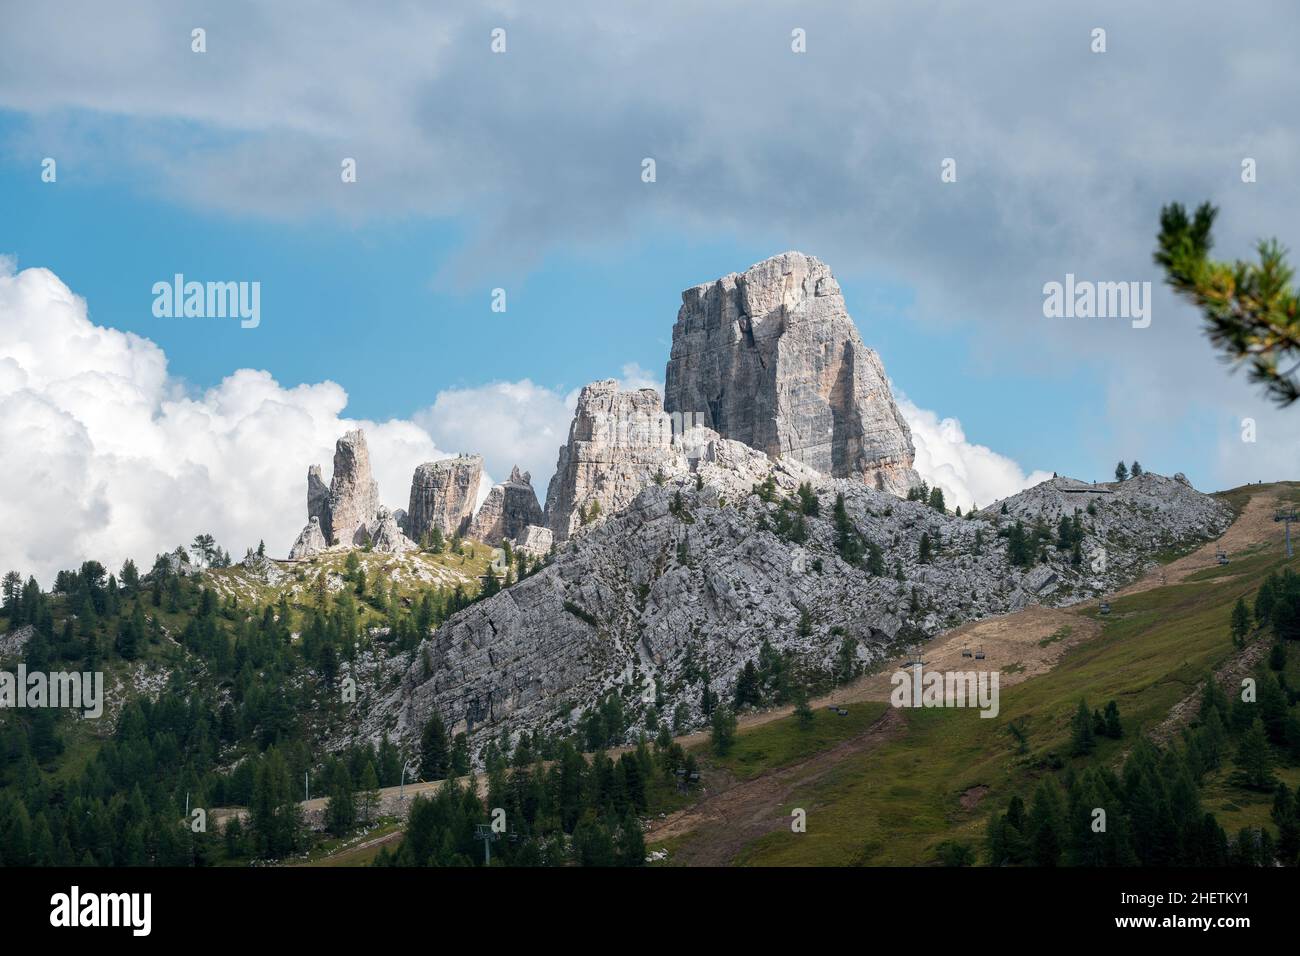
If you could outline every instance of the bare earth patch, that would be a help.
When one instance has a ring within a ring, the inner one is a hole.
[[[1142,577],[1118,592],[1120,596],[1147,591],[1164,585],[1181,583],[1191,574],[1218,566],[1217,551],[1224,549],[1230,558],[1260,544],[1281,545],[1284,533],[1282,526],[1272,519],[1278,503],[1277,496],[1262,494],[1251,496],[1242,512],[1222,536],[1203,545],[1193,552],[1166,565],[1154,568]],[[1232,568],[1230,564],[1224,567],[1223,577],[1231,576]]]

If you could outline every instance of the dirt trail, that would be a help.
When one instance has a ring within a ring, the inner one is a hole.
[[[718,788],[699,802],[654,824],[647,839],[660,842],[697,832],[707,837],[689,841],[674,854],[672,861],[676,865],[721,866],[728,865],[746,845],[765,834],[790,825],[792,819],[788,812],[788,803],[795,790],[815,782],[846,759],[874,748],[902,732],[906,722],[899,710],[890,709],[858,736],[799,762],[739,783],[724,772],[708,774],[705,785]]]
[[[1203,545],[1196,550],[1166,565],[1153,568],[1136,581],[1117,592],[1118,596],[1139,593],[1169,584],[1182,583],[1190,574],[1218,566],[1217,553],[1220,549],[1226,551],[1231,562],[1232,557],[1260,544],[1282,544],[1284,532],[1282,526],[1274,521],[1274,514],[1280,499],[1274,494],[1262,490],[1252,495],[1242,512],[1222,536]],[[1223,569],[1223,576],[1229,576],[1233,573],[1231,563]]]

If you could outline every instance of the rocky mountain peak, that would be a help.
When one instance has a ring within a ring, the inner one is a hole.
[[[714,281],[685,290],[674,329],[671,354],[666,373],[664,408],[775,457],[791,456],[827,476],[860,478],[875,488],[901,494],[920,481],[912,467],[914,451],[909,430],[894,401],[879,356],[864,344],[846,309],[838,283],[824,262],[800,252],[786,252]]]
[[[421,464],[416,468],[413,476],[406,518],[406,533],[418,542],[435,528],[445,536],[467,533],[478,498],[483,474],[483,459],[481,455],[460,454],[456,457]]]
[[[673,435],[672,420],[665,414],[659,394],[652,387],[620,392],[617,381],[610,379],[588,384],[580,393],[566,444],[559,449],[556,470],[547,489],[546,520],[556,541],[564,541],[595,512],[599,516],[607,516],[625,508],[659,471],[674,468]]]
[[[494,545],[499,545],[504,538],[517,543],[524,540],[526,531],[530,525],[542,526],[545,519],[532,486],[529,472],[521,472],[515,465],[508,480],[492,487],[469,527],[469,537]]]

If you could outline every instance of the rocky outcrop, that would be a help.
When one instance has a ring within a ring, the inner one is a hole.
[[[330,488],[323,482],[320,465],[313,465],[309,467],[307,484],[307,510],[309,523],[312,519],[319,519],[320,529],[326,540],[330,539],[331,534],[330,523],[329,500]]]
[[[370,536],[373,550],[388,553],[400,553],[419,550],[418,545],[403,533],[396,517],[386,508],[382,506],[378,510],[375,523]]]
[[[336,545],[350,547],[368,544],[376,527],[380,509],[378,486],[372,476],[369,455],[364,434],[360,429],[349,431],[336,442],[331,481],[328,487],[324,484],[320,465],[309,466],[307,481],[307,502],[308,524],[297,538],[290,554],[290,558],[301,558]]]
[[[1045,526],[1055,534],[1063,517],[1074,521],[1075,515],[1089,534],[1080,553],[1099,581],[1113,586],[1138,574],[1152,553],[1174,549],[1182,542],[1213,537],[1226,528],[1228,511],[1220,502],[1195,490],[1180,472],[1171,478],[1147,471],[1140,476],[1122,482],[1088,483],[1064,477],[1052,478],[984,509],[976,514],[1000,521],[1002,526],[1019,520],[1024,527]]]
[[[664,412],[659,394],[651,388],[620,392],[614,379],[591,383],[581,390],[566,444],[559,449],[556,470],[549,484],[546,505],[546,521],[558,543],[567,540],[575,529],[596,518],[607,517],[627,507],[641,490],[651,483],[658,472],[673,470],[672,423]]]
[[[540,525],[544,523],[543,513],[531,484],[531,475],[527,472],[521,472],[516,465],[507,481],[493,486],[474,518],[468,531],[469,537],[498,546],[504,538],[518,543],[528,525]]]
[[[1009,561],[1008,521],[1046,525],[1065,492],[1046,482],[1007,501],[1008,515],[991,508],[965,519],[877,491],[858,480],[821,478],[790,458],[771,466],[772,492],[759,496],[749,485],[763,456],[735,442],[711,437],[688,473],[645,487],[624,510],[578,535],[544,569],[451,617],[416,651],[402,681],[365,719],[368,734],[389,728],[413,743],[435,708],[455,730],[469,730],[476,747],[488,737],[529,728],[571,734],[584,710],[615,692],[625,702],[631,738],[656,692],[661,716],[684,704],[689,724],[702,724],[700,674],[709,673],[713,692],[729,698],[743,664],[756,659],[765,638],[778,653],[794,654],[809,677],[828,674],[846,639],[863,665],[961,623],[1037,603],[1068,604],[1106,594],[1141,571],[1169,540],[1186,543],[1219,533],[1231,521],[1227,507],[1171,479],[1149,478],[1144,489],[1132,483],[1081,516],[1083,551],[1123,550],[1126,556],[1099,571],[1049,542],[1042,559],[1022,568]],[[840,493],[857,536],[880,549],[879,574],[865,560],[847,563],[838,546],[833,502]],[[798,522],[793,520],[796,487],[811,480],[821,506]],[[1172,494],[1165,508],[1141,506],[1147,498]],[[920,561],[921,535],[930,541],[930,558]]]
[[[331,544],[359,545],[364,543],[379,506],[377,485],[372,477],[369,456],[364,434],[361,430],[351,430],[337,441],[334,459],[334,467],[327,502]]]
[[[553,545],[553,535],[549,528],[543,526],[529,525],[517,541],[518,548],[534,556],[544,556],[549,553]]]
[[[289,555],[289,560],[299,560],[308,558],[320,553],[328,547],[328,543],[324,535],[319,516],[312,515],[308,524],[299,535],[290,550]]]
[[[770,455],[794,457],[827,476],[861,478],[871,487],[901,495],[920,481],[912,467],[914,454],[910,432],[893,399],[879,356],[863,343],[845,306],[838,284],[825,263],[799,252],[789,252],[758,263],[744,272],[686,290],[674,329],[665,387],[664,408]]]
[[[482,481],[483,460],[480,455],[462,455],[455,458],[423,463],[416,468],[413,476],[406,518],[406,531],[410,538],[418,542],[422,541],[424,535],[437,528],[445,537],[468,532]]]

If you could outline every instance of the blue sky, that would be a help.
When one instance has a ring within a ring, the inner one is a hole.
[[[140,553],[204,529],[233,540],[291,539],[302,520],[302,474],[346,427],[367,427],[385,502],[399,507],[414,463],[444,452],[482,451],[496,479],[517,463],[533,472],[540,497],[567,428],[574,389],[597,378],[661,382],[681,291],[791,248],[818,256],[834,270],[864,341],[880,353],[914,431],[922,473],[946,486],[951,502],[1007,495],[1044,470],[1104,480],[1120,457],[1211,489],[1300,475],[1300,411],[1276,409],[1217,360],[1192,309],[1169,296],[1150,260],[1160,208],[1170,201],[1217,203],[1216,252],[1247,258],[1261,236],[1300,242],[1294,43],[1300,11],[1284,0],[1260,0],[1245,18],[1198,0],[1172,20],[1165,4],[1098,0],[1083,9],[1016,0],[989,7],[897,0],[864,6],[748,0],[545,1],[439,5],[147,0],[123,7],[73,0],[12,10],[0,35],[0,254],[55,278],[0,266],[0,445],[27,453],[0,485],[0,517],[24,566],[42,567],[128,545]],[[261,325],[153,317],[151,287],[179,271],[192,280],[261,282]],[[1153,323],[1044,318],[1043,285],[1071,274],[1093,281],[1152,282]],[[63,543],[37,521],[43,507],[71,515]],[[58,182],[41,182],[42,158],[58,160]],[[357,183],[340,181],[342,159],[356,159]],[[506,29],[508,50],[492,53],[490,31]],[[508,312],[490,310],[494,287],[506,289]],[[68,306],[67,289],[86,300],[88,316]],[[644,158],[656,160],[656,181],[641,181]],[[1239,175],[1245,157],[1259,166],[1253,183]],[[944,183],[940,164],[952,158],[959,176]],[[200,495],[210,510],[169,505]],[[158,350],[104,330],[144,335]],[[792,30],[804,31],[805,53],[792,50]]]
[[[133,183],[96,178],[82,185],[65,165],[55,185],[41,182],[30,155],[0,162],[5,214],[0,251],[16,256],[19,267],[48,267],[87,301],[93,322],[150,338],[166,351],[171,373],[195,389],[209,388],[239,367],[266,369],[285,387],[331,379],[347,389],[349,415],[372,419],[403,418],[430,404],[440,389],[524,378],[563,392],[618,372],[632,362],[661,380],[681,291],[785,250],[776,236],[766,242],[675,231],[662,225],[607,249],[555,250],[522,277],[511,266],[499,281],[507,293],[507,313],[491,312],[491,269],[471,288],[449,288],[435,276],[475,225],[457,218],[350,223],[330,214],[295,223],[202,211],[143,192]],[[1009,454],[1027,466],[1084,470],[1093,464],[1070,432],[1053,426],[1073,418],[1088,377],[1082,369],[1050,377],[1057,387],[1040,400],[1021,404],[1019,396],[1040,391],[1046,377],[1032,369],[1021,375],[971,358],[970,345],[978,330],[958,319],[946,327],[916,321],[915,289],[891,277],[840,273],[847,304],[866,341],[880,353],[895,384],[918,405],[960,417],[969,438]],[[197,280],[256,279],[262,283],[262,323],[245,331],[232,322],[154,317],[152,283],[170,280],[175,271]],[[14,139],[25,120],[11,112],[0,114],[0,139]]]

